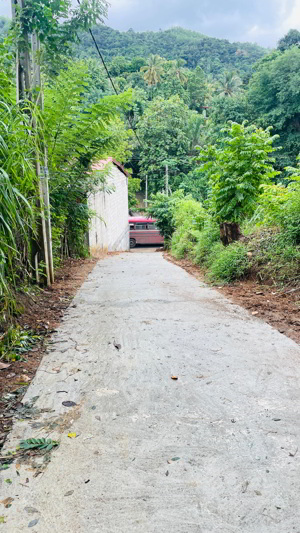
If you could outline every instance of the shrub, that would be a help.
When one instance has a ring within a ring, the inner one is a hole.
[[[174,211],[173,218],[176,230],[172,237],[171,247],[173,255],[177,258],[181,258],[191,251],[200,234],[199,230],[203,229],[207,217],[207,213],[200,203],[194,199],[189,195],[179,201]]]
[[[186,256],[187,254],[191,253],[195,244],[199,238],[200,234],[198,230],[188,228],[183,230],[177,230],[173,235],[171,243],[171,251],[175,258],[180,259]]]
[[[214,245],[220,243],[220,235],[219,226],[212,221],[211,219],[207,219],[203,230],[199,233],[196,244],[194,245],[192,250],[190,254],[191,259],[197,264],[204,264],[206,263]]]
[[[150,206],[148,209],[148,214],[157,220],[157,226],[165,239],[165,244],[167,244],[172,235],[175,230],[174,212],[179,202],[183,197],[183,191],[175,191],[171,196],[167,196],[167,195],[163,193],[151,194]]]
[[[218,246],[216,250],[211,254],[210,258],[212,262],[209,267],[208,280],[215,282],[223,282],[228,283],[234,281],[234,280],[243,278],[250,266],[247,254],[247,248],[243,243],[237,242],[225,247],[221,245],[222,249]]]

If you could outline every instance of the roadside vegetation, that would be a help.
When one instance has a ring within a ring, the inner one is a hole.
[[[207,179],[208,189],[206,199],[201,202],[179,190],[170,196],[160,193],[153,195],[149,213],[158,219],[158,225],[166,240],[166,245],[176,259],[187,258],[205,271],[208,280],[214,283],[228,283],[251,276],[260,282],[269,284],[294,286],[300,284],[300,166],[286,168],[286,174],[282,181],[278,181],[281,174],[274,169],[274,144],[277,140],[277,135],[271,135],[271,130],[233,123],[222,130],[222,143],[200,149],[197,159],[199,164],[198,173],[204,173]]]

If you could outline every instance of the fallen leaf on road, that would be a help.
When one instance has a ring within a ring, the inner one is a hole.
[[[8,478],[9,479],[5,479],[5,482],[8,484],[12,484],[12,480]]]
[[[59,442],[51,439],[41,438],[37,439],[31,438],[30,439],[22,440],[19,447],[21,449],[27,450],[34,449],[38,449],[42,450],[49,451],[55,446],[59,446]]]
[[[63,405],[66,407],[72,407],[78,405],[75,402],[71,401],[63,401],[62,404]]]
[[[172,458],[167,461],[169,465],[170,464],[172,463],[172,462],[180,460],[180,457],[175,457],[173,458]]]
[[[26,506],[24,509],[28,514],[32,514],[39,513],[39,511],[35,508],[30,506]]]
[[[63,495],[66,497],[72,495],[74,492],[74,490],[71,490],[67,492]]]
[[[68,433],[68,437],[71,438],[76,438],[77,434],[76,436],[76,433]]]
[[[178,376],[172,375],[171,378],[173,380],[178,380]]]
[[[115,339],[113,342],[114,347],[118,350],[122,349],[121,348],[121,344],[116,343]]]
[[[4,508],[8,508],[12,505],[11,504],[14,500],[14,498],[10,497],[9,497],[5,499],[0,502],[6,507]]]
[[[31,520],[33,521],[29,522],[28,526],[29,528],[33,527],[38,523],[39,519],[34,519],[36,520]]]
[[[167,470],[165,474],[167,476],[169,476],[169,471]]]
[[[245,493],[246,492],[249,485],[249,481],[245,481],[242,485],[242,493]]]
[[[0,524],[6,523],[6,517],[2,516],[0,516]]]
[[[252,312],[253,317],[254,316],[258,314],[258,311],[253,311],[255,312]]]
[[[93,438],[95,437],[92,435],[87,435],[83,440],[83,441],[92,439]]]
[[[294,457],[296,454],[298,450],[298,447],[297,447],[294,452],[289,452],[289,456]]]

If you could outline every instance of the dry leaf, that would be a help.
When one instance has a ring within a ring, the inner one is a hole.
[[[1,502],[5,507],[6,508],[10,507],[11,504],[14,500],[14,498],[9,497],[1,501]]]
[[[117,343],[116,342],[114,339],[113,343],[114,347],[118,350],[122,349],[121,348],[121,344]]]
[[[178,380],[178,376],[172,375],[171,378],[173,380]]]
[[[76,433],[68,433],[68,437],[71,438],[76,438],[77,434],[76,436]]]
[[[28,377],[28,376],[24,374],[20,376],[20,380],[23,382],[29,383],[27,382],[31,381],[30,377]]]
[[[1,362],[0,363],[0,370],[9,368],[11,365],[12,364],[8,364]]]

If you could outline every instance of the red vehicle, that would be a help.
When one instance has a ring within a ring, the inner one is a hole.
[[[156,225],[156,221],[155,219],[138,216],[134,217],[129,217],[130,235],[130,247],[133,248],[138,244],[153,244],[158,245],[164,243],[164,237],[160,233]]]

